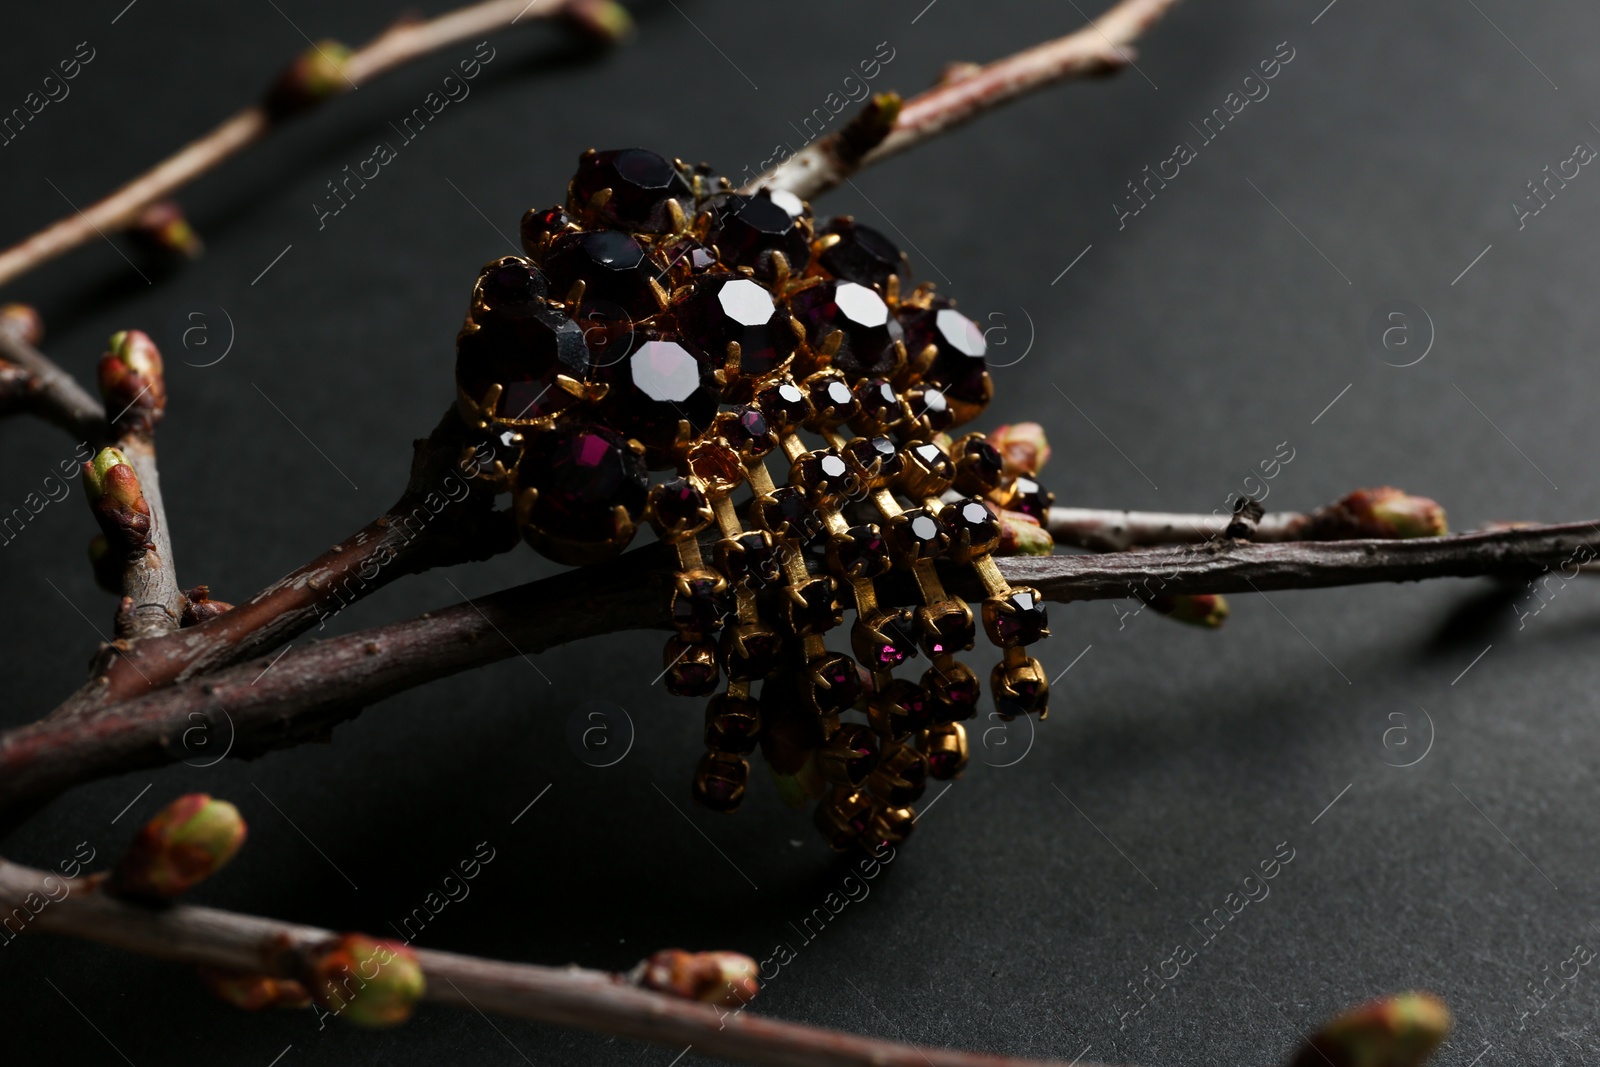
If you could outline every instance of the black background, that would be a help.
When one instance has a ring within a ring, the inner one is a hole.
[[[100,782],[74,791],[4,843],[9,858],[52,867],[86,840],[109,862],[160,803],[191,789],[237,801],[253,827],[249,846],[199,901],[381,936],[485,840],[496,858],[416,943],[510,959],[622,968],[661,946],[799,950],[758,1001],[761,1013],[895,1038],[1031,1055],[1161,1064],[1276,1063],[1316,1022],[1363,997],[1421,986],[1447,997],[1459,1026],[1440,1063],[1581,1062],[1595,1052],[1596,976],[1587,974],[1523,1023],[1526,990],[1596,938],[1596,591],[1578,581],[1525,621],[1484,582],[1234,596],[1234,618],[1216,634],[1101,602],[1057,608],[1042,659],[1058,686],[1030,752],[1026,727],[974,722],[974,765],[950,796],[930,790],[918,832],[862,900],[804,944],[793,929],[847,874],[758,771],[744,811],[716,819],[688,803],[701,709],[656,687],[661,634],[621,634],[442,681],[372,707],[325,746]],[[992,333],[998,396],[983,424],[1037,418],[1056,446],[1046,479],[1064,504],[1212,510],[1287,442],[1295,457],[1270,483],[1269,508],[1310,508],[1358,486],[1391,483],[1440,499],[1458,530],[1500,519],[1578,519],[1600,511],[1591,465],[1599,177],[1588,167],[1520,232],[1510,202],[1596,132],[1600,17],[1589,4],[1447,0],[1231,0],[1184,5],[1140,47],[1139,72],[1048,90],[868,172],[818,205],[880,226]],[[7,287],[45,312],[48,352],[86,379],[109,332],[139,325],[166,346],[171,396],[160,460],[181,577],[239,600],[377,515],[402,485],[410,448],[451,399],[451,344],[478,264],[505,252],[522,210],[558,201],[581,149],[639,144],[737,172],[758,165],[885,40],[895,53],[873,88],[922,89],[949,60],[988,60],[1083,24],[1075,5],[959,0],[791,5],[682,0],[640,6],[637,43],[596,59],[547,25],[502,33],[485,73],[320,233],[312,204],[474,49],[462,44],[367,86],[201,181],[181,197],[210,246],[202,262],[148,284],[102,241]],[[10,110],[85,39],[96,59],[0,156],[6,241],[104,193],[251,98],[307,34],[363,41],[395,14],[387,1],[226,5],[153,0],[92,4],[13,6],[0,47],[0,110]],[[247,1064],[315,1064],[670,1063],[679,1051],[428,1006],[400,1031],[319,1030],[311,1012],[245,1016],[210,999],[184,969],[42,936],[0,948],[1,1046],[9,1063]],[[0,553],[7,726],[37,718],[76,684],[112,608],[83,563],[91,527],[76,484]],[[411,578],[340,616],[338,630],[376,624],[554,571],[526,549],[490,563]],[[1286,40],[1293,62],[1120,232],[1113,202]],[[1137,982],[1284,841],[1296,857],[1154,1004],[1119,1028]],[[9,512],[74,448],[41,423],[0,425],[0,509]],[[583,765],[566,743],[567,721],[590,699],[625,707],[638,733],[629,756],[605,771]],[[1373,309],[1402,298],[1427,309],[1437,340],[1416,366],[1390,367],[1363,339]],[[171,325],[196,308],[210,315],[212,348],[184,351]]]

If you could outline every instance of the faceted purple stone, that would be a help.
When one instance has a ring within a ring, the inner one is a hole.
[[[545,260],[544,269],[555,296],[565,298],[575,281],[582,280],[586,285],[582,303],[615,310],[607,317],[615,319],[627,317],[640,318],[656,314],[660,310],[651,282],[665,275],[665,266],[656,261],[640,242],[627,233],[614,230],[592,230],[587,232],[563,234],[555,239]]]
[[[510,318],[525,317],[547,292],[547,283],[541,272],[526,258],[508,256],[492,263],[479,274],[477,296],[482,305],[497,314]]]
[[[997,518],[982,501],[973,498],[946,505],[940,512],[940,518],[950,532],[953,546],[958,546],[970,553],[981,553],[992,551],[1000,536],[1000,530]]]
[[[889,522],[887,530],[889,546],[897,561],[906,567],[919,560],[938,558],[945,551],[949,537],[948,532],[938,518],[926,509],[919,508],[907,511]]]
[[[849,494],[856,482],[843,458],[831,450],[819,450],[802,454],[794,460],[790,470],[789,483],[803,491],[820,506],[837,500],[840,496]]]
[[[813,414],[809,422],[821,426],[831,426],[848,421],[858,413],[856,398],[845,380],[836,372],[829,371],[817,374],[806,380]]]
[[[714,251],[689,236],[685,235],[668,240],[659,246],[659,253],[667,265],[667,281],[662,281],[670,290],[690,283],[699,278],[720,270]]]
[[[995,643],[1004,646],[1034,644],[1048,634],[1048,613],[1045,603],[1035,590],[1023,587],[1014,589],[1003,599],[1010,611],[985,611],[986,621],[992,620],[990,628]]]
[[[831,363],[853,381],[863,377],[887,377],[894,369],[899,355],[894,345],[905,336],[900,324],[891,314],[881,295],[867,286],[852,281],[827,281],[794,294],[791,298],[791,309],[806,330],[808,340],[813,350],[819,350],[826,338],[836,330],[842,332],[842,339]]]
[[[842,621],[841,610],[837,601],[835,581],[824,574],[814,578],[797,588],[793,588],[782,604],[785,618],[792,630],[801,636],[825,633]]]
[[[680,338],[706,356],[716,368],[726,364],[728,342],[740,344],[739,376],[755,380],[783,368],[793,355],[798,340],[785,313],[778,309],[770,292],[753,279],[736,275],[714,275],[697,281],[691,294],[672,308],[672,316]]]
[[[493,415],[508,422],[534,419],[559,411],[574,402],[571,394],[553,384],[556,374],[565,374],[581,381],[590,374],[590,360],[581,327],[565,316],[557,306],[536,299],[526,304],[505,304],[505,312],[485,310],[473,319],[477,328],[463,330],[457,341],[456,379],[463,392],[480,401],[491,384],[500,384],[503,389]]]
[[[1030,714],[1040,709],[1046,700],[1048,692],[1048,685],[1040,679],[1029,678],[1012,684],[1013,694],[996,695],[996,710],[1005,720]]]
[[[675,478],[651,487],[649,494],[649,510],[658,532],[665,534],[684,533],[707,525],[705,510],[709,505],[706,495],[695,485],[685,478]]]
[[[963,440],[954,459],[956,466],[956,489],[975,496],[985,496],[997,489],[1003,484],[1003,460],[998,450],[980,435],[973,434]]]
[[[940,387],[925,382],[906,390],[905,399],[912,414],[913,424],[918,432],[914,436],[940,433],[955,424],[955,412],[951,409],[950,402]]]
[[[892,670],[918,654],[913,611],[905,607],[885,611],[881,617],[866,619],[858,616],[852,635],[852,648],[871,671]]]
[[[706,708],[704,741],[708,749],[718,752],[743,756],[752,753],[757,746],[761,723],[759,703],[754,699],[722,694],[712,698]]]
[[[791,538],[803,544],[807,543],[823,529],[824,523],[817,509],[798,488],[786,485],[779,487],[769,496],[758,501],[758,515],[762,525],[774,535]]]
[[[757,390],[755,400],[771,427],[780,433],[796,428],[811,417],[812,411],[805,392],[789,378],[784,378],[771,382]]]
[[[687,421],[694,436],[708,428],[717,413],[720,393],[708,367],[685,347],[646,329],[635,334],[633,349],[625,359],[602,370],[601,376],[610,386],[601,406],[608,426],[650,447],[654,459],[669,455],[674,450],[680,421]],[[671,465],[663,460],[661,466]]]
[[[613,510],[621,505],[636,522],[645,508],[649,477],[643,462],[617,434],[602,427],[558,429],[530,436],[516,471],[518,488],[533,488],[538,492],[529,517],[541,530],[553,536],[578,542],[601,543],[613,537]]]
[[[859,477],[873,485],[885,484],[898,477],[904,466],[902,457],[891,439],[885,436],[853,438],[844,447],[844,455]]]
[[[833,218],[821,231],[822,236],[837,234],[841,239],[821,254],[818,263],[836,278],[884,290],[890,276],[898,275],[903,286],[909,279],[909,265],[903,253],[879,231],[859,223],[849,216]]]
[[[827,560],[831,570],[842,579],[874,578],[886,574],[892,565],[886,542],[879,527],[873,523],[849,527],[844,535],[831,538],[827,547]]]
[[[721,658],[729,680],[754,680],[764,678],[777,669],[782,651],[782,637],[773,630],[749,628],[741,624],[724,629],[720,645]]]
[[[531,209],[524,215],[521,224],[521,242],[524,249],[530,256],[539,253],[549,240],[558,234],[566,232],[577,223],[562,207],[558,206],[542,210]]]
[[[722,420],[726,441],[743,455],[757,458],[765,455],[776,447],[777,439],[764,414],[756,407],[746,405],[735,408],[730,414],[734,417]]]
[[[721,628],[723,621],[734,609],[735,604],[732,592],[725,583],[710,575],[693,575],[685,581],[689,592],[674,588],[670,610],[672,625],[682,634],[703,635],[712,633]]]
[[[841,776],[851,786],[861,786],[877,763],[879,752],[878,740],[867,726],[857,723],[848,723],[840,726],[827,741],[823,754],[827,762],[836,769],[831,773]]]
[[[970,611],[924,609],[918,616],[919,635],[923,648],[931,657],[958,652],[971,648],[975,639],[975,624]]]
[[[952,722],[968,720],[974,716],[981,696],[981,686],[975,675],[963,665],[957,663],[945,668],[942,675],[934,669],[925,672],[921,682],[934,694],[933,710],[935,722]]]
[[[759,279],[770,282],[775,279],[772,253],[781,253],[787,261],[792,275],[799,275],[809,263],[810,245],[807,230],[802,219],[792,215],[764,191],[751,195],[725,193],[712,197],[705,206],[712,218],[707,240],[717,251],[722,262],[730,266],[746,266],[752,268]]]
[[[664,685],[667,690],[677,696],[704,696],[714,691],[719,681],[720,673],[712,644],[708,639],[687,640],[672,637],[667,643],[664,653]]]
[[[928,775],[936,780],[948,780],[955,777],[964,767],[959,752],[955,751],[942,750],[927,753]]]
[[[719,569],[733,582],[745,582],[753,587],[778,582],[781,577],[781,568],[773,538],[765,531],[744,531],[738,535],[718,542],[715,550]]]
[[[933,698],[926,688],[907,679],[894,679],[882,693],[883,697],[888,700],[894,709],[890,715],[890,727],[893,734],[899,736],[926,728],[933,722]]]
[[[1044,526],[1048,523],[1048,513],[1055,495],[1044,489],[1037,481],[1025,476],[1018,476],[1013,483],[1013,494],[1006,508],[1031,516]]]
[[[864,379],[856,384],[854,391],[858,406],[858,413],[851,421],[852,428],[865,435],[884,434],[896,426],[905,418],[900,398],[889,381],[882,379]]]
[[[631,230],[656,233],[668,232],[672,227],[672,216],[667,206],[668,200],[676,200],[686,216],[693,204],[693,192],[688,179],[672,162],[648,150],[634,148],[601,152],[591,151],[581,156],[570,190],[573,211],[588,212],[591,198],[602,189],[611,189],[611,196],[592,213],[599,222]]]
[[[954,308],[947,299],[936,298],[930,308],[910,310],[902,314],[907,351],[916,354],[932,343],[937,353],[931,367],[925,375],[925,379],[942,386],[952,398],[973,403],[985,403],[989,399],[985,382],[987,343],[982,327]]]
[[[713,811],[728,813],[738,808],[745,794],[749,772],[748,762],[737,756],[708,751],[702,758],[692,782],[692,795],[697,802]]]
[[[860,694],[860,678],[855,663],[847,656],[836,653],[827,653],[808,664],[809,695],[815,710],[824,717],[840,714],[852,706]]]

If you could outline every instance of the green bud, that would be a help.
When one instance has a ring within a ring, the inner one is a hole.
[[[138,897],[163,899],[179,896],[216,872],[233,858],[247,837],[247,827],[235,805],[199,792],[176,798],[146,824],[111,876],[110,886],[114,893]]]
[[[1228,603],[1222,595],[1214,594],[1199,595],[1165,595],[1153,597],[1148,603],[1153,610],[1177,621],[1211,629],[1220,628],[1229,616],[1230,611]]]
[[[104,495],[107,489],[107,476],[112,469],[118,466],[129,466],[127,458],[121,451],[113,447],[106,447],[96,454],[92,461],[85,464],[83,470],[85,486],[91,502],[98,500]]]
[[[759,992],[758,967],[752,958],[736,953],[723,951],[693,952],[677,949],[659,951],[640,963],[628,976],[634,983],[645,988],[690,1000],[729,1007],[736,1007],[748,1002]]]
[[[26,345],[37,345],[42,339],[44,330],[42,319],[36,310],[29,305],[14,302],[0,305],[0,328],[11,332]]]
[[[1324,1025],[1297,1054],[1290,1067],[1421,1067],[1447,1037],[1452,1025],[1451,1014],[1443,1001],[1429,993],[1411,992],[1369,1002],[1344,1013]]]
[[[566,5],[562,12],[567,22],[596,43],[608,45],[624,42],[632,38],[636,29],[634,21],[628,10],[616,0],[577,0]]]
[[[301,114],[332,96],[341,94],[352,87],[346,71],[354,51],[337,40],[325,39],[310,46],[287,67],[269,89],[262,104],[272,119],[281,120]]]
[[[1041,424],[1030,422],[999,426],[987,436],[988,442],[1000,452],[1007,474],[1035,477],[1049,459],[1052,452]]]
[[[374,1028],[394,1026],[406,1021],[427,987],[419,960],[412,948],[399,941],[374,939],[360,934],[346,934],[316,950],[311,960],[306,983],[315,1002],[355,1025]]]
[[[1047,556],[1053,554],[1055,545],[1052,535],[1031,516],[1020,512],[998,509],[998,516],[1002,538],[995,554],[1005,555]]]

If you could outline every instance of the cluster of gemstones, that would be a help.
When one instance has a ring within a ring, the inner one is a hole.
[[[982,434],[949,434],[981,413],[993,394],[982,329],[926,284],[909,289],[909,261],[884,235],[845,216],[817,226],[806,203],[786,192],[739,193],[708,169],[629,149],[583,154],[564,205],[526,213],[520,229],[525,256],[496,259],[481,271],[457,346],[458,405],[468,421],[500,442],[507,459],[496,463],[526,541],[555,561],[588,565],[620,552],[646,520],[678,558],[663,679],[676,695],[707,696],[704,754],[693,777],[693,797],[709,808],[731,813],[746,795],[750,754],[760,747],[787,802],[817,800],[816,823],[836,849],[903,840],[928,779],[953,779],[968,761],[964,722],[977,714],[980,680],[954,656],[974,646],[976,623],[971,606],[942,587],[935,561],[972,566],[987,592],[979,614],[988,637],[1005,652],[989,679],[997,713],[1006,718],[1047,711],[1048,677],[1026,648],[1049,633],[1038,591],[1008,585],[990,557],[1001,540],[1000,507],[1043,518],[1051,496],[1031,479],[1011,473]],[[907,573],[921,603],[909,607],[882,602],[874,582]],[[842,625],[845,604],[855,608],[849,656],[826,647],[824,636]],[[930,661],[918,682],[893,674],[921,654]]]

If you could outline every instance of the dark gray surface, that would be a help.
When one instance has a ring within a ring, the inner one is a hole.
[[[1594,939],[1597,591],[1578,582],[1525,625],[1481,583],[1238,596],[1226,630],[1205,634],[1102,603],[1057,609],[1045,666],[1065,676],[1027,757],[976,722],[974,766],[870,891],[803,947],[793,928],[846,873],[764,781],[735,819],[710,818],[686,802],[701,708],[655,688],[660,635],[621,635],[437,683],[371,709],[326,746],[108,781],[74,791],[5,843],[10,857],[51,866],[87,838],[105,859],[170,795],[203,788],[238,801],[254,829],[248,848],[200,901],[381,935],[485,839],[498,856],[417,943],[508,958],[620,968],[663,945],[799,952],[760,999],[762,1013],[891,1037],[1034,1055],[1160,1064],[1275,1063],[1317,1021],[1360,998],[1418,986],[1444,994],[1460,1023],[1441,1064],[1591,1061],[1598,992],[1589,973],[1524,1021],[1525,993]],[[1600,13],[1577,3],[1191,2],[1149,38],[1135,72],[1034,97],[867,174],[823,203],[902,236],[917,269],[1007,334],[990,422],[1038,418],[1057,447],[1047,480],[1065,504],[1212,509],[1285,440],[1296,457],[1273,482],[1268,507],[1312,507],[1359,485],[1393,483],[1444,501],[1458,529],[1497,519],[1575,519],[1600,513],[1590,466],[1599,178],[1589,166],[1520,232],[1509,202],[1595,132]],[[204,262],[147,286],[101,242],[8,288],[46,312],[51,353],[84,376],[107,333],[221,306],[238,334],[225,361],[196,370],[168,340],[172,402],[159,447],[182,577],[239,599],[377,514],[401,483],[409,449],[451,396],[451,342],[477,265],[504,251],[522,209],[557,201],[581,148],[640,144],[733,170],[762,161],[883,40],[896,51],[874,86],[918,90],[950,59],[986,60],[1082,24],[1072,6],[957,0],[779,6],[701,0],[641,7],[638,44],[600,61],[583,61],[546,26],[501,35],[486,73],[321,233],[311,203],[473,49],[462,45],[359,91],[183,195],[211,248]],[[85,38],[98,52],[71,90],[1,152],[6,240],[93,198],[247,100],[307,33],[363,40],[393,14],[389,3],[211,5],[163,0],[97,2],[14,11],[0,47],[0,106],[12,107]],[[433,1007],[391,1034],[318,1027],[309,1012],[245,1017],[209,999],[183,969],[41,937],[0,949],[7,1063],[262,1064],[293,1064],[670,1063],[679,1052]],[[81,560],[91,528],[76,487],[0,553],[7,724],[36,717],[73,685],[111,609]],[[1285,40],[1296,54],[1270,86],[1120,233],[1111,204]],[[345,613],[341,629],[404,616],[553,570],[527,550],[485,565],[414,578]],[[1157,1001],[1119,1029],[1138,981],[1285,840],[1296,857]],[[620,703],[638,727],[637,745],[615,768],[584,767],[565,744],[566,720],[588,698]],[[32,421],[0,424],[5,511],[38,485],[72,443]],[[1419,365],[1388,367],[1362,339],[1373,309],[1403,298],[1427,309],[1438,339]]]

